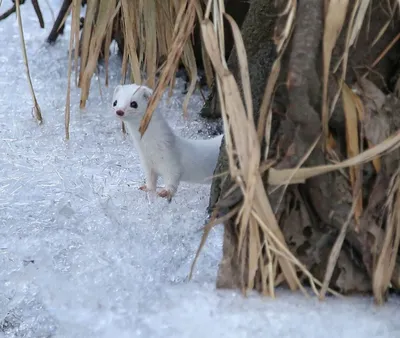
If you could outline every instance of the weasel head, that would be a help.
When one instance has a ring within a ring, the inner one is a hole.
[[[116,115],[120,119],[125,122],[133,122],[140,123],[141,120],[146,111],[148,104],[150,98],[153,93],[152,89],[144,85],[131,84],[127,85],[119,85],[115,88],[113,96],[112,103],[113,110]]]

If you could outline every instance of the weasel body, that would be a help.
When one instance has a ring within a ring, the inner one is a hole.
[[[145,174],[146,184],[139,189],[150,192],[156,191],[156,187],[158,176],[162,176],[165,186],[157,195],[167,198],[169,202],[175,194],[181,181],[196,183],[209,183],[215,168],[223,135],[204,140],[186,139],[175,134],[161,113],[155,110],[148,127],[142,138],[138,130],[142,118],[147,108],[148,102],[153,92],[149,87],[143,85],[131,84],[129,85],[119,85],[115,88],[112,101],[113,111],[125,124],[129,133],[132,137],[140,158],[141,164]]]

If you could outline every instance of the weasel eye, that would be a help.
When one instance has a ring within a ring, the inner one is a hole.
[[[132,101],[130,104],[130,107],[135,109],[139,106],[138,105],[136,101]]]
[[[117,104],[117,100],[116,99],[113,103],[114,108]]]

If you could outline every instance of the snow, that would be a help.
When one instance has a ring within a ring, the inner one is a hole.
[[[39,127],[31,116],[32,103],[26,78],[15,15],[0,23],[0,42],[3,47],[0,53],[0,313],[0,337],[204,337],[265,337],[337,337],[400,337],[400,324],[396,317],[400,304],[398,297],[391,297],[386,305],[380,308],[374,306],[371,297],[328,298],[325,302],[279,289],[277,299],[263,298],[253,293],[246,299],[237,291],[215,289],[215,280],[222,249],[222,227],[213,230],[202,252],[192,282],[186,279],[201,237],[209,195],[209,186],[182,184],[172,204],[160,199],[151,204],[137,187],[144,181],[138,157],[129,138],[125,138],[120,130],[120,124],[111,112],[110,102],[114,86],[119,82],[120,60],[114,51],[110,63],[110,87],[104,87],[104,68],[100,66],[100,79],[93,79],[90,97],[85,111],[79,111],[79,90],[72,85],[71,128],[70,141],[64,140],[64,111],[66,95],[69,27],[54,47],[44,43],[52,23],[50,12],[44,1],[42,8],[47,29],[40,30],[31,3],[27,2],[22,8],[26,42],[33,83],[45,122]],[[160,107],[178,133],[190,137],[202,137],[216,129],[215,124],[203,122],[197,115],[203,102],[198,92],[191,100],[188,120],[182,119],[183,85],[180,81],[172,99],[163,98]],[[61,1],[51,0],[51,5],[56,14]],[[4,1],[0,13],[10,6],[12,1]]]

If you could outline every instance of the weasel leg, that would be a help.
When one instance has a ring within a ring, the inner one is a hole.
[[[167,198],[168,202],[170,203],[178,188],[180,175],[175,175],[174,177],[166,178],[164,178],[165,182],[165,188],[158,192],[158,196],[165,198]]]
[[[147,170],[146,171],[146,184],[143,185],[139,187],[139,191],[140,190],[147,192],[152,192],[156,191],[156,187],[157,181],[158,176],[154,170],[150,169],[149,169]]]

